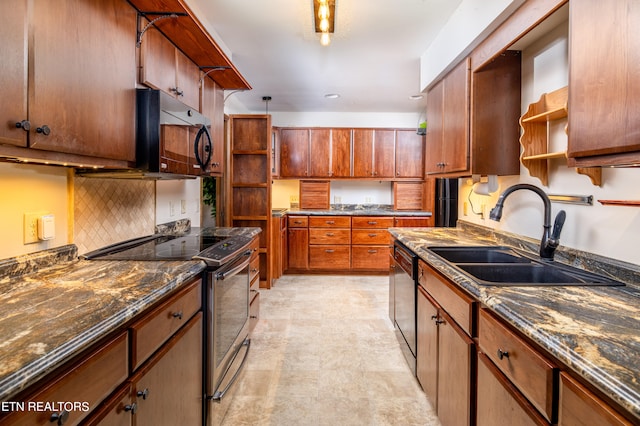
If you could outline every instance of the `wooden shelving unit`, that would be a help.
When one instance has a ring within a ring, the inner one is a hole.
[[[272,132],[270,115],[230,115],[231,171],[230,175],[231,189],[231,225],[235,227],[258,227],[263,230],[259,235],[259,254],[260,288],[271,288],[271,264],[270,260],[271,218],[272,214],[271,209],[271,144]]]
[[[566,119],[568,115],[568,86],[555,91],[543,94],[538,102],[530,104],[528,110],[520,119],[520,125],[523,131],[519,142],[524,148],[521,158],[521,162],[529,171],[530,175],[539,178],[543,186],[548,186],[548,160],[555,159],[567,159],[567,151],[548,152],[549,144],[549,122]],[[600,186],[602,173],[599,167],[577,168],[577,172],[588,176],[594,185]]]

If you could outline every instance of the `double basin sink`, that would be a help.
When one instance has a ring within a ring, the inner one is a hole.
[[[589,272],[552,261],[539,260],[530,255],[526,255],[510,247],[502,246],[443,246],[439,247],[427,247],[430,251],[445,260],[476,280],[479,284],[498,286],[527,286],[531,285],[556,286],[578,285],[583,286],[615,286],[626,285],[621,282]]]

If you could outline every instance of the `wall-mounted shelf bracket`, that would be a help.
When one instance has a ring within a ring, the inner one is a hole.
[[[183,12],[138,12],[137,17],[137,34],[136,47],[140,47],[143,35],[148,29],[158,21],[169,18],[177,18],[181,16],[188,16],[188,14]],[[140,29],[142,22],[142,18],[147,18],[150,16],[157,16],[149,21],[142,30]]]
[[[211,72],[218,71],[222,71],[232,68],[229,66],[201,66],[198,68],[202,71],[205,71],[200,80],[201,84],[205,77],[207,77]]]

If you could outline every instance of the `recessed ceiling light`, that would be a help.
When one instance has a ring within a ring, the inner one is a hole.
[[[409,99],[412,100],[419,100],[423,98],[423,96],[421,95],[413,95],[409,96]]]
[[[340,95],[335,93],[328,93],[330,94],[325,94],[324,97],[328,99],[335,99],[340,97]]]

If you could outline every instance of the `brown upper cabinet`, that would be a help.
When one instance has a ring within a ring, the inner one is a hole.
[[[424,138],[411,129],[321,128],[280,128],[279,132],[280,178],[377,178],[393,179],[402,178],[422,179],[424,172]]]
[[[209,118],[211,121],[210,135],[212,143],[212,151],[211,158],[206,170],[203,171],[203,174],[214,176],[222,176],[224,169],[224,91],[219,85],[209,78],[204,78],[202,82],[201,107],[202,114]]]
[[[279,130],[280,134],[280,176],[284,178],[293,177],[307,177],[309,174],[309,146],[310,130],[305,128],[284,128]]]
[[[428,92],[427,103],[427,126],[425,164],[425,171],[427,175],[463,172],[468,169],[469,159],[469,134],[470,62],[468,58],[460,63]]]
[[[415,129],[410,130],[396,130],[395,155],[395,178],[423,178],[424,172],[424,143],[425,139],[423,135],[418,135]]]
[[[140,49],[140,61],[141,67],[140,82],[155,89],[161,90],[196,110],[200,108],[199,86],[200,72],[199,67],[188,58],[167,39],[160,31],[153,27],[149,27],[142,37]]]
[[[35,148],[15,155],[62,162],[81,161],[85,164],[125,166],[135,160],[135,58],[136,12],[125,0],[107,0],[95,3],[78,0],[67,0],[55,2],[23,2],[2,2],[0,6],[0,35],[3,41],[0,49],[3,65],[0,81],[4,91],[4,99],[12,100],[0,104],[0,117],[5,124],[0,131],[0,143],[25,148]],[[1,147],[0,154],[11,155],[8,147]]]
[[[640,117],[638,113],[640,106],[640,40],[637,29],[640,18],[640,4],[633,0],[583,0],[570,3],[569,86],[568,115],[568,155],[570,163],[579,166],[606,166],[640,164]],[[598,28],[597,33],[592,30]]]
[[[351,129],[344,129],[314,128],[310,130],[310,151],[313,155],[313,160],[309,162],[309,177],[320,177],[324,178],[331,177],[336,178],[349,177],[351,173],[350,161],[351,157]]]
[[[393,178],[395,174],[395,134],[394,130],[386,129],[353,129],[353,177],[360,177]]]

